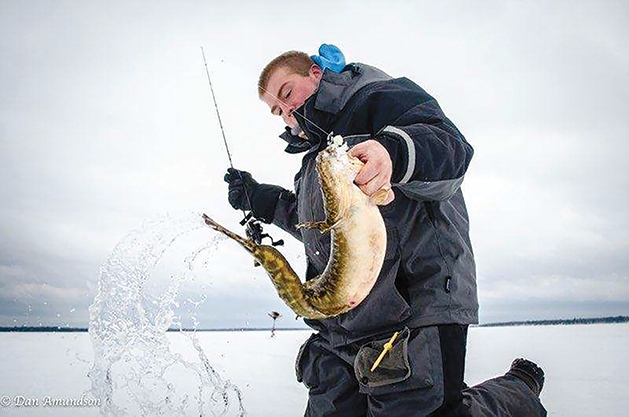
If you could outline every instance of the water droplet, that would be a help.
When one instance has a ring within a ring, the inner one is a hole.
[[[93,392],[114,392],[113,399],[134,403],[136,398],[142,398],[145,404],[136,404],[140,409],[135,415],[188,415],[201,408],[209,415],[225,415],[227,409],[237,408],[243,411],[238,415],[245,415],[238,388],[221,378],[208,360],[194,332],[202,324],[195,314],[195,308],[208,297],[204,294],[178,299],[181,284],[190,278],[192,266],[200,263],[199,252],[214,251],[211,244],[203,245],[202,249],[192,252],[185,250],[183,264],[179,258],[165,262],[171,252],[170,246],[175,240],[189,232],[206,227],[196,212],[185,216],[173,216],[146,222],[141,229],[132,232],[121,240],[100,268],[98,291],[90,308],[90,334],[95,350],[99,355],[90,374]],[[188,367],[179,353],[171,351],[169,337],[164,333],[169,329],[179,329],[197,351],[198,366],[188,368],[198,374],[199,391],[210,392],[223,396],[225,403],[221,401],[208,402],[181,392],[180,381],[170,379],[167,367],[178,362]],[[114,364],[119,371],[115,377],[107,378],[108,371]],[[174,265],[178,270],[157,276],[157,272]],[[154,379],[140,380],[146,375],[153,375]],[[182,331],[191,325],[192,332]],[[112,398],[103,398],[103,402]]]

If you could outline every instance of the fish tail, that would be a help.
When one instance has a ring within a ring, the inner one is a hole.
[[[240,244],[253,255],[255,259],[265,270],[269,276],[280,298],[294,311],[297,316],[314,319],[319,319],[327,317],[313,307],[307,296],[302,283],[297,274],[285,258],[278,250],[271,246],[267,245],[259,245],[251,240],[244,238],[222,226],[205,214],[203,214],[203,219],[208,226],[217,231],[231,238]]]
[[[227,229],[212,219],[204,213],[202,215],[203,219],[208,226],[217,231],[224,234],[237,242],[242,246],[248,251],[253,254],[258,246],[256,243],[251,240],[245,238]]]

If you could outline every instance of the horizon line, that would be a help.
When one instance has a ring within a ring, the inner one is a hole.
[[[536,325],[561,325],[584,324],[621,323],[629,322],[629,316],[617,315],[619,316],[612,316],[589,318],[555,319],[516,321],[498,322],[475,324],[470,325],[470,327],[490,327],[513,326]],[[50,326],[0,326],[0,332],[88,332],[90,327],[72,327]],[[241,331],[269,331],[274,330],[270,327],[230,327],[228,328],[205,328],[201,329],[187,328],[168,328],[168,332],[186,331],[187,332],[215,332],[224,331],[228,332]],[[309,327],[276,327],[275,331],[290,331],[313,330]]]

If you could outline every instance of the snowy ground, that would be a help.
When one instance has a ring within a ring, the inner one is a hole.
[[[542,398],[551,416],[582,417],[591,416],[624,417],[629,407],[629,359],[629,324],[594,325],[484,328],[471,328],[469,337],[466,380],[471,385],[504,372],[514,357],[525,356],[539,363],[546,371],[547,379]],[[94,408],[49,408],[41,405],[44,396],[56,398],[78,398],[91,387],[87,375],[93,357],[90,337],[85,333],[1,333],[0,402],[7,401],[2,397],[7,395],[12,403],[17,396],[39,400],[40,405],[32,407],[0,406],[0,416],[96,416],[99,412]],[[199,332],[199,339],[211,363],[222,376],[237,385],[243,394],[243,402],[249,416],[295,417],[302,414],[307,395],[306,390],[294,379],[294,358],[300,343],[308,337],[308,331],[283,331],[271,340],[269,332]],[[174,348],[186,350],[187,338],[175,333],[168,333]]]

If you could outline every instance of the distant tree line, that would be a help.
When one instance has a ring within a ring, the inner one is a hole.
[[[553,320],[538,320],[520,321],[502,322],[482,324],[478,327],[518,326],[552,325],[563,325],[586,324],[616,323],[624,323],[629,322],[629,316],[612,316],[614,317],[590,318],[557,319]]]
[[[89,330],[86,328],[75,328],[52,326],[18,326],[14,327],[0,327],[0,332],[86,332]]]
[[[556,325],[592,324],[613,323],[625,323],[629,322],[629,316],[612,316],[614,317],[591,318],[558,319],[552,320],[539,320],[519,321],[501,322],[481,324],[477,327],[519,326]],[[76,328],[52,326],[44,326],[40,327],[34,326],[17,326],[13,327],[0,327],[0,332],[87,332],[88,328]],[[268,331],[271,328],[224,328],[222,329],[196,329],[196,331]],[[306,327],[300,328],[281,328],[277,330],[310,330]],[[195,331],[194,329],[180,329],[185,331]],[[167,331],[181,331],[178,329],[170,329]]]
[[[0,332],[87,332],[88,328],[75,328],[51,326],[29,326],[1,327],[0,325]],[[199,332],[208,331],[271,331],[270,327],[266,328],[221,328],[213,329],[171,328],[167,330],[170,332],[184,331],[188,332],[197,331]],[[311,330],[309,327],[292,327],[290,328],[277,328],[276,330],[288,331]]]

